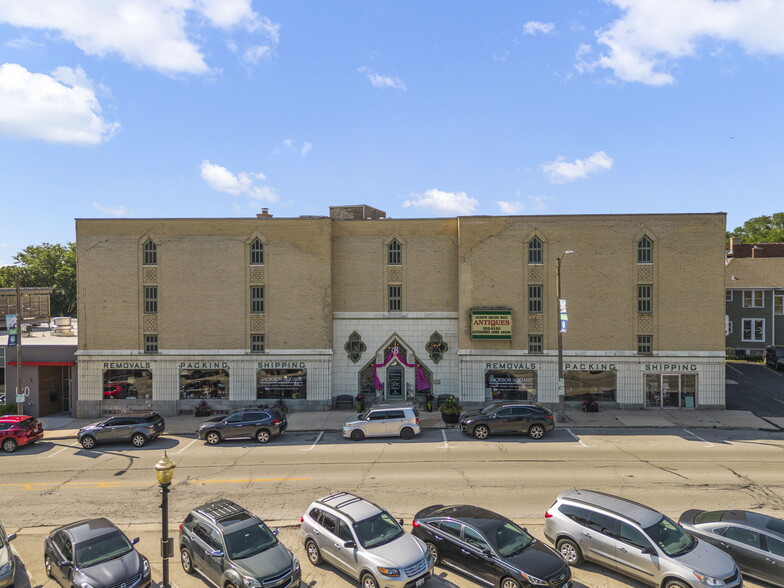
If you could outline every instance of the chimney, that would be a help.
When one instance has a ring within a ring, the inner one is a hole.
[[[730,238],[729,249],[731,253],[734,253],[735,248],[742,243],[742,238],[738,237],[732,237]]]
[[[761,253],[763,249],[763,248],[757,245],[752,246],[752,258],[754,258],[761,257]]]
[[[267,208],[262,208],[262,212],[258,214],[257,213],[257,218],[271,218],[274,216],[273,215],[269,213],[269,209]]]

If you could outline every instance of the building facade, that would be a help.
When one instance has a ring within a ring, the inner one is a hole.
[[[283,398],[291,409],[323,410],[340,394],[357,394],[394,401],[449,393],[470,405],[496,398],[529,399],[556,406],[559,400],[558,330],[562,332],[565,402],[579,404],[590,394],[613,406],[636,408],[724,407],[723,253],[725,214],[459,217],[446,219],[386,219],[380,210],[370,220],[331,206],[329,217],[222,219],[77,219],[79,328],[77,416],[95,416],[117,407],[152,408],[166,415],[189,411],[203,399],[216,411]]]

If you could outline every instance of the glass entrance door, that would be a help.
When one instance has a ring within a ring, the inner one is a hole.
[[[405,373],[403,367],[399,365],[391,366],[386,369],[387,382],[386,389],[386,396],[388,400],[402,400],[405,389]]]
[[[650,408],[696,408],[696,392],[697,378],[695,374],[646,374],[644,379],[645,387],[645,407]]]

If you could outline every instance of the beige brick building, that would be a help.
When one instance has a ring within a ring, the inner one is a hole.
[[[557,333],[560,324],[555,261],[561,256],[561,286],[569,321],[562,343],[566,402],[579,404],[590,394],[613,406],[657,408],[724,407],[724,214],[460,217],[447,219],[386,219],[383,212],[367,207],[330,207],[331,217],[211,219],[77,219],[79,330],[77,416],[93,416],[117,406],[149,407],[168,415],[190,410],[203,399],[217,411],[283,397],[291,409],[322,409],[340,394],[380,396],[390,401],[450,393],[470,404],[497,398],[530,399],[553,405],[558,403]]]

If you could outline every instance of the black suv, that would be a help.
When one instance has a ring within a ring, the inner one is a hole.
[[[520,433],[527,434],[532,438],[537,440],[542,438],[546,432],[554,428],[553,412],[539,404],[509,401],[507,402],[496,402],[478,410],[463,412],[460,416],[459,424],[461,431],[470,434],[479,439],[486,439],[490,434],[513,433]]]
[[[230,500],[222,499],[196,508],[189,513],[179,528],[179,545],[182,567],[187,574],[198,573],[212,585],[224,587],[271,588],[300,586],[301,568],[296,556],[277,539],[278,530],[270,530],[260,518]]]
[[[214,445],[225,439],[240,438],[255,439],[260,443],[268,443],[273,436],[281,435],[287,429],[287,418],[275,408],[246,408],[234,412],[227,416],[215,417],[208,420],[200,426],[197,432],[199,439],[206,440],[208,444]]]
[[[85,426],[79,430],[77,436],[78,440],[85,449],[91,449],[98,443],[130,442],[136,447],[142,447],[150,440],[155,439],[163,433],[165,428],[165,421],[161,416],[153,412],[143,414],[115,416],[96,423]]]
[[[764,360],[766,365],[778,370],[784,369],[784,346],[776,345],[772,345],[765,348],[764,353]]]

